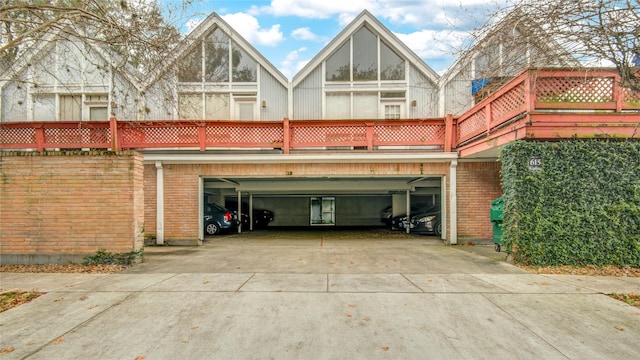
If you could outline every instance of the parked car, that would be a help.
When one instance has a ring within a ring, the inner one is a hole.
[[[255,208],[253,208],[253,220],[254,228],[264,228],[268,226],[270,222],[274,220],[274,212],[270,210]],[[250,222],[249,211],[249,207],[247,203],[242,203],[242,209],[241,213],[242,225],[244,229],[248,229]],[[237,201],[231,200],[226,200],[225,203],[228,208],[237,212]]]
[[[390,227],[392,224],[392,209],[393,209],[391,205],[389,205],[381,211],[381,222]]]
[[[410,214],[410,219],[408,222],[406,214],[398,216],[392,218],[391,224],[392,230],[402,230],[409,226],[411,232],[427,234],[441,235],[441,212],[439,204],[434,206],[424,207],[423,208],[413,209]]]
[[[206,204],[204,214],[204,230],[207,235],[216,235],[223,231],[227,231],[237,229],[239,223],[237,214],[217,204]]]
[[[435,208],[423,213],[413,215],[410,220],[410,231],[423,234],[432,234],[438,236],[442,235],[441,213],[439,205],[436,210]]]

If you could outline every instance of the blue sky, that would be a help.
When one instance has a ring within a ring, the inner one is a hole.
[[[495,12],[499,4],[504,4],[503,0],[292,0],[195,0],[187,7],[182,0],[158,0],[167,14],[167,18],[185,34],[212,12],[216,12],[270,61],[276,67],[290,79],[351,21],[365,8],[370,12],[426,62],[432,69],[441,74],[452,64],[458,52],[469,42],[468,37],[469,30],[487,23],[486,15]]]

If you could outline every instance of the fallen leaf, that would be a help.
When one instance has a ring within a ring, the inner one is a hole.
[[[207,284],[210,282],[207,280],[203,280],[203,284]]]
[[[0,349],[0,353],[3,354],[9,353],[14,351],[15,349],[16,348],[9,346],[11,347],[2,348]]]
[[[351,318],[352,316],[352,314],[348,313],[346,313],[345,316]]]
[[[194,330],[199,328],[199,326],[194,326],[190,329]]]
[[[134,359],[137,360],[145,360],[146,358],[146,356],[138,356]]]
[[[364,320],[367,321],[371,321],[371,318],[369,317],[365,317]]]
[[[386,352],[387,351],[389,350],[389,347],[387,346],[382,346],[381,349]]]
[[[614,328],[617,330],[622,331],[624,331],[624,328],[618,325],[617,324]]]
[[[181,343],[188,344],[189,342],[189,340],[185,339],[181,341],[183,342]]]
[[[59,302],[63,300],[63,298],[61,297],[54,299],[54,302]]]
[[[545,286],[550,284],[547,282],[543,282],[542,281],[541,285]]]
[[[88,299],[88,296],[84,295],[80,297],[80,300],[83,301]]]
[[[58,338],[52,342],[53,345],[57,345],[64,341],[64,337],[60,337]]]
[[[348,304],[348,306],[354,308],[352,307],[356,307],[356,305],[354,304]]]

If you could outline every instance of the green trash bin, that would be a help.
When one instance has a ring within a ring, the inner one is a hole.
[[[495,252],[501,252],[501,246],[505,244],[502,237],[503,231],[503,218],[504,202],[503,197],[501,197],[492,201],[490,211],[490,220],[493,225],[493,241],[495,245]]]

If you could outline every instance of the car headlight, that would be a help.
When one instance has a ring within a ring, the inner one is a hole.
[[[429,216],[424,216],[417,219],[417,222],[420,223],[429,223],[435,220],[436,216],[434,215],[427,215]]]

